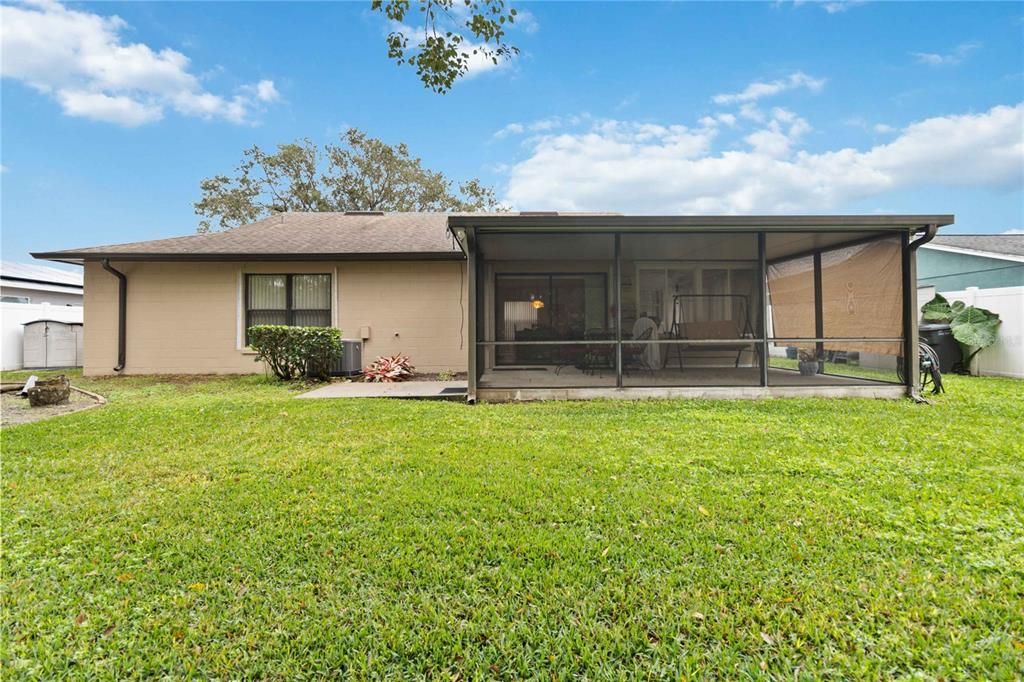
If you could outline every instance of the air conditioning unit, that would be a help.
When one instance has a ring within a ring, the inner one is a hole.
[[[362,371],[362,340],[346,340],[342,339],[342,352],[340,356],[335,358],[331,368],[331,376],[354,376],[359,375]]]

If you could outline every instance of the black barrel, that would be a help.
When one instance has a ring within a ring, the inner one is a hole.
[[[962,350],[952,333],[950,324],[945,323],[932,323],[919,325],[919,334],[920,340],[926,343],[936,351],[939,359],[939,369],[943,374],[951,372],[962,364]]]

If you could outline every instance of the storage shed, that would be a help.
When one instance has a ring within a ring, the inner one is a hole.
[[[83,350],[83,323],[65,322],[49,319],[39,319],[24,324],[23,347],[23,368],[28,369],[41,369],[78,367],[82,366]]]

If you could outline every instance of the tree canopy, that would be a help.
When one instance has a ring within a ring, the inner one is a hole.
[[[473,57],[489,60],[495,64],[519,54],[519,49],[505,41],[505,29],[514,23],[517,13],[514,8],[506,7],[505,0],[421,0],[415,3],[421,15],[421,28],[413,28],[404,23],[413,3],[408,0],[372,0],[372,9],[385,15],[396,27],[387,35],[388,56],[399,64],[406,64],[413,67],[426,87],[437,93],[445,93],[452,87],[455,81],[468,73]]]
[[[278,145],[275,153],[269,153],[257,146],[244,150],[242,161],[233,175],[217,175],[200,181],[202,198],[194,204],[196,214],[200,216],[199,232],[206,232],[212,229],[230,229],[259,219],[273,213],[296,211],[460,211],[503,210],[494,190],[475,178],[456,184],[442,173],[424,168],[420,159],[411,156],[406,144],[390,145],[357,129],[350,129],[341,136],[341,144],[326,144],[321,148],[308,139]]]

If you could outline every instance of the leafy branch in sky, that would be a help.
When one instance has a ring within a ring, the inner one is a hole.
[[[440,94],[447,92],[457,80],[468,73],[474,58],[490,60],[495,65],[518,54],[519,49],[505,41],[505,30],[515,22],[517,12],[502,0],[421,0],[415,4],[422,16],[422,29],[411,28],[405,22],[412,8],[411,0],[372,0],[372,9],[383,14],[397,26],[387,37],[388,56],[398,64],[407,64],[413,67],[426,87]]]

